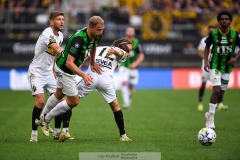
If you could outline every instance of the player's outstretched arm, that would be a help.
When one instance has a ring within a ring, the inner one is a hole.
[[[52,43],[51,45],[50,43],[50,47],[54,50],[55,53],[60,54],[62,54],[60,53],[64,50],[56,43]]]

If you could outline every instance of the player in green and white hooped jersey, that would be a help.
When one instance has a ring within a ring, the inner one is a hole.
[[[40,124],[43,125],[42,131],[47,137],[49,134],[49,129],[48,124],[52,119],[58,115],[62,114],[74,107],[78,105],[79,101],[78,90],[76,81],[75,76],[76,74],[83,78],[86,85],[90,85],[92,82],[92,77],[79,69],[79,67],[82,63],[86,55],[86,51],[90,49],[90,65],[91,69],[101,75],[101,67],[95,61],[95,53],[97,45],[99,42],[104,29],[104,20],[98,16],[94,16],[90,18],[88,27],[86,27],[78,31],[70,37],[62,55],[58,57],[55,67],[57,80],[57,89],[55,93],[49,98],[43,111],[43,115],[40,116]],[[62,132],[60,136],[59,141],[63,141],[68,138],[66,133]],[[56,99],[62,99],[66,95],[67,99],[59,103],[56,103]]]
[[[219,28],[214,30],[210,33],[208,37],[205,41],[206,47],[204,51],[204,61],[205,59],[204,69],[210,73],[210,79],[212,83],[213,87],[213,91],[210,99],[209,108],[209,112],[206,112],[205,115],[207,120],[206,123],[206,127],[211,128],[215,128],[214,120],[214,116],[216,108],[219,102],[219,98],[221,100],[228,85],[230,74],[236,61],[240,58],[240,50],[235,56],[235,49],[236,45],[240,46],[240,35],[234,30],[229,27],[232,21],[232,16],[228,11],[223,11],[218,14],[217,19],[219,24]],[[209,49],[212,44],[212,56],[211,60],[208,59]]]
[[[123,63],[119,69],[119,72],[121,80],[121,92],[123,100],[123,107],[125,108],[129,108],[131,104],[131,99],[134,89],[134,84],[135,86],[138,82],[138,72],[137,68],[144,59],[144,55],[142,47],[138,39],[136,38],[135,37],[135,29],[132,27],[127,27],[125,33],[125,38],[131,42],[132,42],[133,48],[133,49],[129,58]]]

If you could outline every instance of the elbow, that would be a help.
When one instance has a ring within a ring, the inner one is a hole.
[[[71,64],[71,62],[67,60],[65,66],[68,68],[70,68]]]

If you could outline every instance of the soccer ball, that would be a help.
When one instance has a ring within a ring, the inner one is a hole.
[[[216,134],[214,130],[210,128],[202,128],[198,133],[198,139],[201,144],[205,146],[209,146],[216,142]]]

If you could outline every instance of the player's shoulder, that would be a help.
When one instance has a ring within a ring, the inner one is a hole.
[[[44,35],[53,35],[53,31],[52,31],[51,27],[47,27],[49,28],[44,29],[42,33]]]

